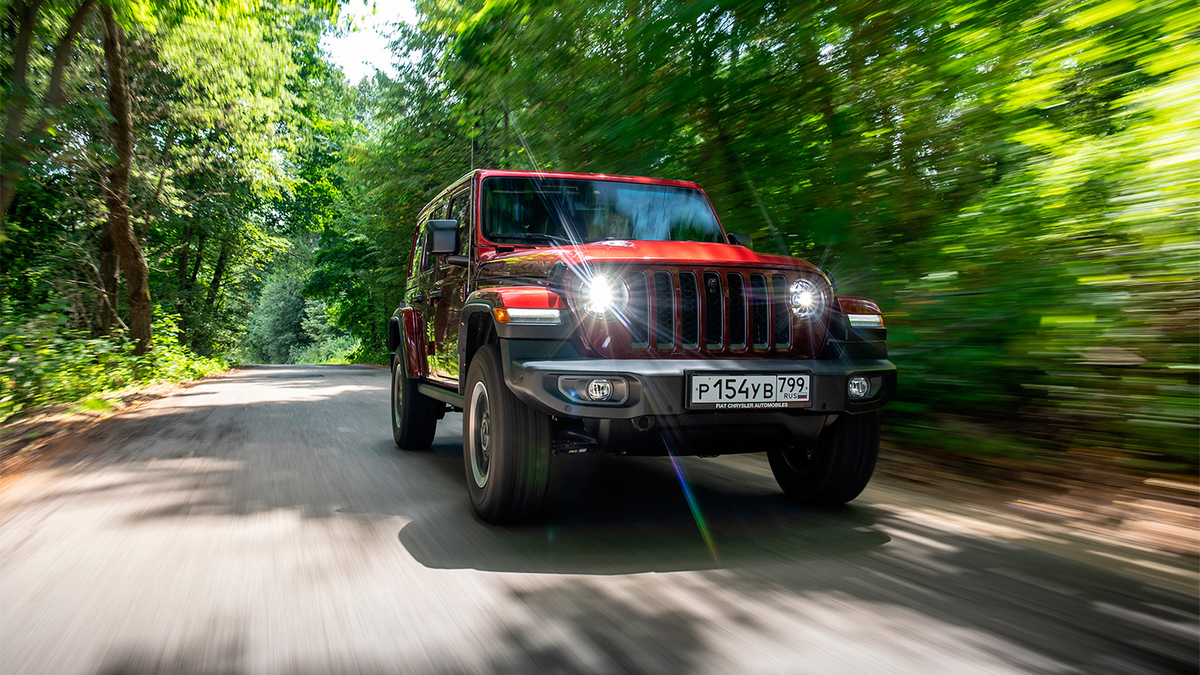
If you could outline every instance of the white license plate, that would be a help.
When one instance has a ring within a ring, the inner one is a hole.
[[[696,409],[748,409],[806,407],[810,406],[810,375],[775,375],[692,374],[689,384],[689,407]]]

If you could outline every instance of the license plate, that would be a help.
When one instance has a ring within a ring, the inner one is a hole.
[[[689,407],[693,409],[716,409],[721,410],[808,407],[810,403],[810,375],[741,375],[719,374],[692,374],[689,384]]]

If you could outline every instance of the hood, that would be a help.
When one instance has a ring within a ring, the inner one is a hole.
[[[795,270],[820,274],[817,267],[801,259],[787,256],[759,254],[745,247],[722,243],[609,240],[572,246],[530,249],[495,255],[484,255],[481,263],[488,267],[501,267],[508,271],[525,274],[548,273],[551,266],[560,261],[571,267],[595,264],[620,264],[658,266],[718,267]]]

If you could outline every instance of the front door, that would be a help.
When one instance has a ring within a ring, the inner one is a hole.
[[[437,256],[434,281],[431,287],[431,296],[434,303],[432,327],[433,331],[433,347],[430,360],[431,375],[434,379],[457,388],[459,381],[458,349],[460,320],[467,293],[468,279],[468,268],[448,264],[445,256]],[[458,221],[458,248],[454,254],[470,257],[471,218],[474,212],[471,206],[471,191],[468,185],[451,196],[448,218]]]

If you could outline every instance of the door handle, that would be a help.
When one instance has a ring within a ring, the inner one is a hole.
[[[443,290],[436,290],[429,293],[428,297],[430,301],[441,299],[443,296]]]
[[[427,297],[423,294],[418,294],[413,297],[413,301],[416,303],[420,303],[425,301]]]

